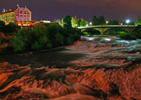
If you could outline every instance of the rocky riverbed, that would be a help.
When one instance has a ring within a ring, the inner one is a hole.
[[[78,41],[72,45],[65,48],[77,52],[85,53],[85,56],[75,59],[71,59],[73,60],[67,62],[68,66],[62,68],[41,66],[39,67],[31,67],[30,65],[24,66],[20,66],[16,64],[11,64],[8,62],[3,62],[3,60],[0,64],[0,99],[7,100],[21,100],[25,99],[27,100],[31,99],[48,100],[102,100],[140,100],[141,96],[141,40],[129,41],[107,38],[95,38],[88,41]]]

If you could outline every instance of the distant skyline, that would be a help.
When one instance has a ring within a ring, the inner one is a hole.
[[[31,10],[32,12],[32,19],[35,20],[48,20],[52,21],[55,19],[60,19],[65,17],[65,15],[77,16],[79,18],[83,18],[86,20],[91,20],[94,15],[99,16],[104,16],[106,20],[113,19],[120,20],[118,21],[122,22],[127,19],[131,19],[131,21],[136,21],[137,16],[140,15],[141,15],[141,5],[140,0],[0,0],[0,12],[2,12],[3,8],[8,9],[14,8],[15,9],[17,8],[17,4],[19,4],[20,7],[25,7],[25,6]]]

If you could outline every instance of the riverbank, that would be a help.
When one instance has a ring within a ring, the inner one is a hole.
[[[58,58],[58,63],[55,64],[60,64],[61,56],[65,54],[64,59],[70,59],[65,62],[70,65],[63,67],[52,67],[44,65],[44,66],[41,65],[37,67],[31,67],[31,65],[20,66],[16,64],[11,64],[8,62],[4,62],[4,61],[0,63],[0,99],[31,99],[54,100],[87,100],[85,99],[92,100],[140,100],[141,96],[140,87],[141,87],[140,83],[141,79],[140,80],[141,74],[141,49],[140,40],[132,41],[128,41],[103,38],[96,38],[91,41],[78,41],[74,44],[66,47],[66,51],[54,51],[49,53],[43,52],[39,52],[45,57],[54,52],[63,54],[60,56],[55,54],[53,57],[58,56],[55,60],[50,57],[50,62],[54,61]],[[45,61],[47,61],[46,57],[45,59],[38,58]],[[81,56],[76,55],[81,53]],[[68,55],[75,55],[73,57]],[[30,56],[26,55],[28,59],[28,57]]]

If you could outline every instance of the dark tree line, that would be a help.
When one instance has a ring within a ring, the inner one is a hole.
[[[106,24],[105,19],[103,16],[97,17],[98,16],[93,16],[92,21],[92,25],[105,25]]]
[[[92,21],[92,25],[107,25],[105,24],[112,25],[119,25],[119,21],[115,20],[109,20],[107,24],[104,17],[105,16],[96,17],[98,16],[93,16]]]
[[[71,21],[71,17],[68,15],[63,18],[63,27],[59,25],[44,25],[44,27],[40,25],[38,26],[37,26],[31,30],[27,30],[23,29],[14,34],[12,43],[16,51],[22,51],[37,50],[47,48],[57,47],[63,45],[71,44],[72,43],[80,38],[81,31],[77,29],[73,28],[72,27]]]
[[[5,25],[5,22],[1,21],[0,22],[0,32],[7,33],[12,33],[16,32],[21,28],[19,26],[11,22],[7,25]]]
[[[109,20],[108,25],[119,25],[119,22],[116,20]]]

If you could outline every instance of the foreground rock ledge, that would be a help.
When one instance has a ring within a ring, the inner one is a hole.
[[[135,99],[139,100],[140,98],[140,90],[141,84],[140,86],[141,69],[140,65],[137,64],[126,69],[122,68],[114,69],[110,69],[106,70],[106,68],[97,69],[95,68],[90,68],[83,70],[79,69],[75,70],[71,68],[61,69],[52,69],[44,67],[34,69],[30,69],[28,66],[20,67],[17,65],[12,65],[6,62],[0,64],[0,99],[26,99],[30,98],[35,99],[42,99],[63,100],[69,99],[76,100],[83,100],[87,99],[92,100],[100,100],[105,99],[112,100],[116,99],[121,100],[131,100]]]

